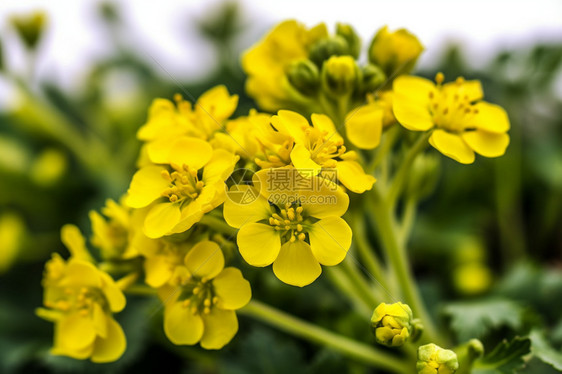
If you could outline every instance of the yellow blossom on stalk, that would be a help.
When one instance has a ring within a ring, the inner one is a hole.
[[[169,163],[169,151],[176,142],[183,142],[186,136],[206,140],[210,140],[216,134],[221,133],[225,126],[227,120],[236,109],[238,102],[238,96],[229,94],[225,86],[220,85],[209,90],[199,97],[195,105],[185,100],[178,94],[175,98],[176,104],[166,99],[155,99],[150,108],[147,122],[139,130],[137,134],[139,139],[146,142],[146,152],[152,163]]]
[[[105,207],[101,209],[101,214],[93,210],[89,213],[93,234],[90,241],[92,245],[100,249],[102,258],[109,260],[125,260],[133,258],[139,255],[137,248],[133,244],[133,238],[135,234],[136,228],[134,227],[132,215],[136,213],[129,208],[110,199],[107,199]]]
[[[183,241],[178,242],[164,238],[160,238],[146,243],[140,250],[145,259],[143,263],[145,274],[145,283],[154,288],[161,287],[170,281],[176,268],[183,263],[184,258],[193,245],[189,242]]]
[[[328,116],[320,114],[311,115],[312,125],[302,116],[295,112],[282,110],[276,115],[271,118],[272,125],[278,132],[290,135],[295,143],[290,151],[290,160],[298,171],[308,175],[318,175],[324,169],[335,169],[339,180],[345,187],[356,193],[361,193],[372,188],[375,181],[374,177],[365,173],[361,165],[357,160],[359,156],[353,151],[347,151],[342,137],[338,132],[332,121]]]
[[[429,141],[431,145],[445,155],[463,164],[471,164],[475,158],[475,152],[486,157],[498,157],[504,154],[509,142],[509,137],[506,132],[510,129],[509,119],[504,109],[497,105],[481,101],[483,92],[479,81],[465,81],[462,77],[453,82],[443,84],[444,77],[440,72],[436,77],[437,86],[424,78],[409,76],[401,76],[395,80],[393,88],[395,96],[393,103],[393,110],[397,119],[405,128],[415,131],[432,131]]]
[[[459,367],[457,355],[453,351],[442,348],[432,343],[431,344],[423,345],[418,348],[418,360],[416,366],[418,374],[454,374]]]
[[[291,178],[297,176],[298,172],[292,167],[285,168],[261,170],[254,175],[254,186],[261,185],[261,191],[247,191],[255,188],[247,185],[235,185],[237,192],[250,192],[257,198],[246,204],[241,204],[230,199],[226,199],[223,212],[225,220],[230,226],[240,229],[237,236],[239,251],[246,262],[253,266],[264,267],[273,263],[273,271],[280,280],[291,285],[302,287],[312,283],[321,273],[321,265],[330,266],[337,265],[344,259],[351,244],[352,231],[341,217],[346,211],[349,203],[349,197],[336,185],[323,178],[315,176],[308,179],[309,187],[276,188],[275,184],[272,188],[264,187],[271,182],[279,181],[278,177],[286,172],[291,173]]]
[[[78,359],[89,359],[94,362],[101,363],[114,361],[120,358],[126,347],[126,340],[122,329],[113,317],[113,313],[121,311],[125,306],[126,300],[122,292],[108,274],[98,269],[90,262],[72,257],[66,262],[57,254],[53,254],[52,259],[47,262],[43,280],[45,308],[39,308],[36,313],[44,319],[54,322],[55,326],[54,345],[51,352],[56,355],[63,355]]]
[[[391,347],[395,347],[402,346],[413,334],[413,338],[417,337],[420,331],[415,331],[417,322],[413,320],[413,314],[411,308],[407,305],[400,302],[392,304],[382,303],[378,305],[373,314],[371,320],[372,329],[375,334],[378,343]]]
[[[267,111],[274,111],[287,106],[293,101],[307,102],[307,98],[292,88],[286,73],[293,63],[308,59],[309,49],[313,43],[328,36],[326,26],[322,23],[310,29],[294,20],[287,20],[276,26],[261,42],[245,53],[242,59],[242,66],[248,77],[246,84],[246,92],[257,101],[259,107]]]
[[[393,32],[389,32],[388,27],[384,25],[377,33],[373,39],[370,46],[368,56],[371,62],[381,67],[388,77],[393,77],[411,71],[424,48],[416,37],[403,28]]]
[[[133,208],[141,208],[149,206],[143,226],[144,233],[150,238],[158,238],[164,235],[184,232],[201,219],[203,215],[223,203],[225,196],[224,182],[232,172],[239,157],[224,150],[212,150],[211,146],[204,142],[196,139],[183,138],[171,146],[169,153],[169,159],[174,161],[168,165],[156,165],[146,166],[137,171],[132,179],[126,200],[126,204]],[[199,142],[203,143],[195,146]]]
[[[246,305],[251,298],[251,290],[249,282],[244,279],[239,269],[232,267],[224,267],[224,256],[220,248],[216,243],[209,241],[202,241],[195,245],[185,256],[183,263],[175,268],[174,275],[168,284],[159,290],[159,295],[165,304],[164,319],[164,331],[172,343],[179,345],[193,345],[199,342],[204,349],[220,349],[232,339],[238,330],[238,322],[235,311]]]

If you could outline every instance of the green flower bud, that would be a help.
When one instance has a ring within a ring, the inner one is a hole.
[[[287,73],[287,77],[291,85],[300,92],[306,95],[314,94],[318,88],[320,80],[320,76],[318,68],[312,61],[305,59],[293,62],[289,67]]]
[[[427,153],[425,154],[421,154],[416,157],[413,163],[407,183],[407,195],[416,197],[418,199],[423,199],[430,195],[435,190],[439,178],[440,164],[440,157],[433,153]]]
[[[371,320],[371,327],[378,343],[390,347],[397,347],[403,345],[406,341],[417,329],[415,335],[419,335],[418,331],[420,328],[419,324],[413,320],[413,315],[411,309],[408,305],[399,302],[392,304],[382,303],[378,305],[373,314]],[[419,326],[414,330],[414,322]]]
[[[371,64],[366,64],[362,69],[362,90],[365,92],[373,91],[381,87],[381,85],[385,83],[387,78],[383,70],[379,67],[375,65]]]
[[[309,56],[310,60],[314,62],[318,67],[322,66],[323,62],[327,60],[333,56],[339,56],[349,54],[349,47],[347,42],[345,38],[339,35],[319,40],[315,43],[311,47]]]
[[[47,18],[45,13],[41,11],[37,11],[27,15],[13,16],[10,21],[12,25],[19,35],[28,49],[32,50],[36,47],[43,33]]]
[[[423,50],[423,47],[416,36],[403,29],[398,30],[394,32],[389,32],[386,26],[378,31],[372,41],[368,52],[369,60],[372,63],[380,66],[389,77],[407,73],[412,70],[419,56]]]
[[[418,360],[416,366],[418,374],[454,374],[459,367],[457,356],[453,351],[444,349],[432,343],[418,347]]]
[[[358,86],[359,77],[360,71],[353,57],[349,56],[333,56],[324,62],[322,69],[322,88],[331,96],[341,96],[351,94]]]
[[[354,30],[351,25],[339,23],[336,26],[336,34],[344,38],[347,43],[348,49],[347,54],[351,55],[356,59],[358,58],[361,50],[361,41],[359,37]]]

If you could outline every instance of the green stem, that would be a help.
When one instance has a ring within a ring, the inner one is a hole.
[[[342,268],[347,276],[362,298],[368,306],[371,311],[378,305],[380,301],[375,295],[369,284],[367,282],[365,278],[361,275],[359,269],[352,263],[353,259],[348,255],[345,260],[341,263]]]
[[[371,318],[372,309],[368,303],[366,303],[362,296],[358,292],[358,291],[354,286],[349,278],[340,267],[327,267],[325,272],[331,283],[341,291],[341,294],[345,296],[353,305],[357,312],[367,319]]]
[[[393,126],[384,133],[384,138],[382,144],[379,148],[375,156],[369,164],[366,169],[366,173],[372,174],[381,162],[393,147],[397,140],[400,129],[398,124],[394,124]]]
[[[417,210],[417,199],[411,197],[406,200],[404,208],[404,212],[402,218],[400,236],[403,240],[403,245],[405,246],[410,236],[414,221],[416,216]]]
[[[238,229],[234,228],[230,226],[223,220],[208,214],[203,216],[199,223],[204,225],[216,231],[233,237],[237,235]]]
[[[406,179],[409,173],[411,166],[418,154],[426,148],[431,133],[429,131],[421,135],[420,135],[412,147],[408,151],[398,170],[394,175],[392,184],[390,187],[387,199],[389,206],[394,206],[399,197]]]
[[[369,365],[396,373],[411,373],[413,368],[402,360],[346,337],[332,332],[310,323],[297,318],[258,301],[253,300],[238,312],[260,320],[288,333],[328,347],[348,357]]]
[[[351,222],[352,224],[352,229],[357,250],[367,269],[375,279],[382,287],[387,288],[384,271],[381,266],[379,260],[373,252],[366,236],[365,217],[361,214],[355,214]]]
[[[378,229],[379,236],[387,257],[396,275],[404,300],[412,309],[416,317],[421,319],[425,329],[423,340],[439,344],[437,331],[424,305],[409,266],[407,254],[404,245],[404,240],[401,240],[399,235],[398,226],[394,217],[394,206],[388,204],[388,199],[383,198],[378,189],[374,188],[373,193],[374,200],[371,207],[376,217],[375,221]]]

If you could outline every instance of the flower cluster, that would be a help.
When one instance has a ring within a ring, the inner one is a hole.
[[[127,192],[119,202],[108,200],[101,212],[90,212],[92,235],[88,244],[76,226],[64,226],[62,238],[72,254],[67,262],[57,255],[47,263],[44,281],[45,305],[37,314],[55,323],[54,353],[97,362],[115,361],[125,351],[125,334],[112,315],[126,307],[123,293],[134,289],[159,296],[163,306],[163,330],[172,343],[220,350],[238,331],[236,311],[248,305],[253,294],[239,267],[225,265],[233,259],[224,248],[236,245],[243,261],[254,267],[272,266],[273,275],[288,285],[304,287],[318,279],[324,267],[338,266],[345,259],[353,243],[348,210],[362,207],[361,194],[369,194],[376,186],[375,175],[387,178],[377,167],[388,152],[399,152],[398,160],[410,160],[401,154],[416,131],[428,132],[429,143],[445,155],[465,164],[474,162],[474,152],[487,157],[501,156],[509,143],[507,114],[498,106],[484,102],[480,82],[461,79],[443,85],[443,75],[436,76],[437,85],[409,74],[423,49],[417,38],[405,30],[391,32],[384,26],[371,41],[366,65],[358,62],[361,42],[350,25],[337,24],[336,34],[329,34],[324,23],[309,29],[295,21],[285,21],[273,29],[267,37],[243,55],[242,65],[248,75],[247,90],[265,113],[252,109],[247,115],[232,118],[238,107],[238,95],[231,95],[225,86],[213,87],[192,104],[177,94],[173,101],[157,98],[151,105],[146,123],[136,133],[142,144],[137,170],[133,175]],[[382,303],[376,309],[371,322],[378,342],[394,348],[414,339],[419,331],[409,306],[401,303],[390,305]],[[413,160],[412,180],[425,182],[435,163]],[[451,366],[441,353],[420,353],[424,368]],[[405,147],[394,147],[397,138],[404,138]]]

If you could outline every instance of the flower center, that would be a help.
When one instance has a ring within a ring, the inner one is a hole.
[[[45,303],[47,307],[64,312],[76,311],[85,316],[89,316],[93,311],[94,304],[99,304],[104,311],[109,307],[106,299],[100,289],[91,287],[67,287],[59,289],[61,291],[59,297],[54,301],[49,301]]]
[[[343,144],[343,139],[331,140],[330,137],[335,134],[330,134],[326,131],[322,132],[314,128],[308,128],[305,132],[309,142],[308,147],[311,153],[312,160],[318,164],[326,168],[335,168],[337,163],[335,159],[341,156],[346,152],[346,148]]]
[[[218,303],[219,299],[215,294],[214,288],[210,280],[202,279],[192,277],[186,279],[183,283],[182,292],[179,299],[181,301],[183,308],[189,308],[193,314],[210,314],[212,306]]]
[[[293,242],[297,240],[306,240],[306,234],[305,230],[306,222],[302,215],[303,211],[303,206],[293,207],[290,204],[286,204],[285,209],[280,210],[279,214],[273,213],[269,219],[269,224],[274,227],[275,230],[280,232],[282,237],[287,241]]]
[[[192,200],[196,198],[204,187],[204,182],[198,179],[197,170],[190,167],[184,164],[183,166],[171,165],[174,170],[171,174],[168,170],[162,170],[162,177],[170,182],[171,187],[168,188],[162,192],[162,196],[168,198],[170,202],[174,203],[175,202],[187,199]]]
[[[437,127],[455,133],[461,132],[471,126],[471,120],[478,111],[472,103],[468,95],[464,93],[464,79],[459,77],[455,83],[455,87],[449,87],[445,91],[441,84],[442,81],[438,75],[437,80],[437,92],[429,91],[429,99],[430,103],[429,108],[433,121]]]

